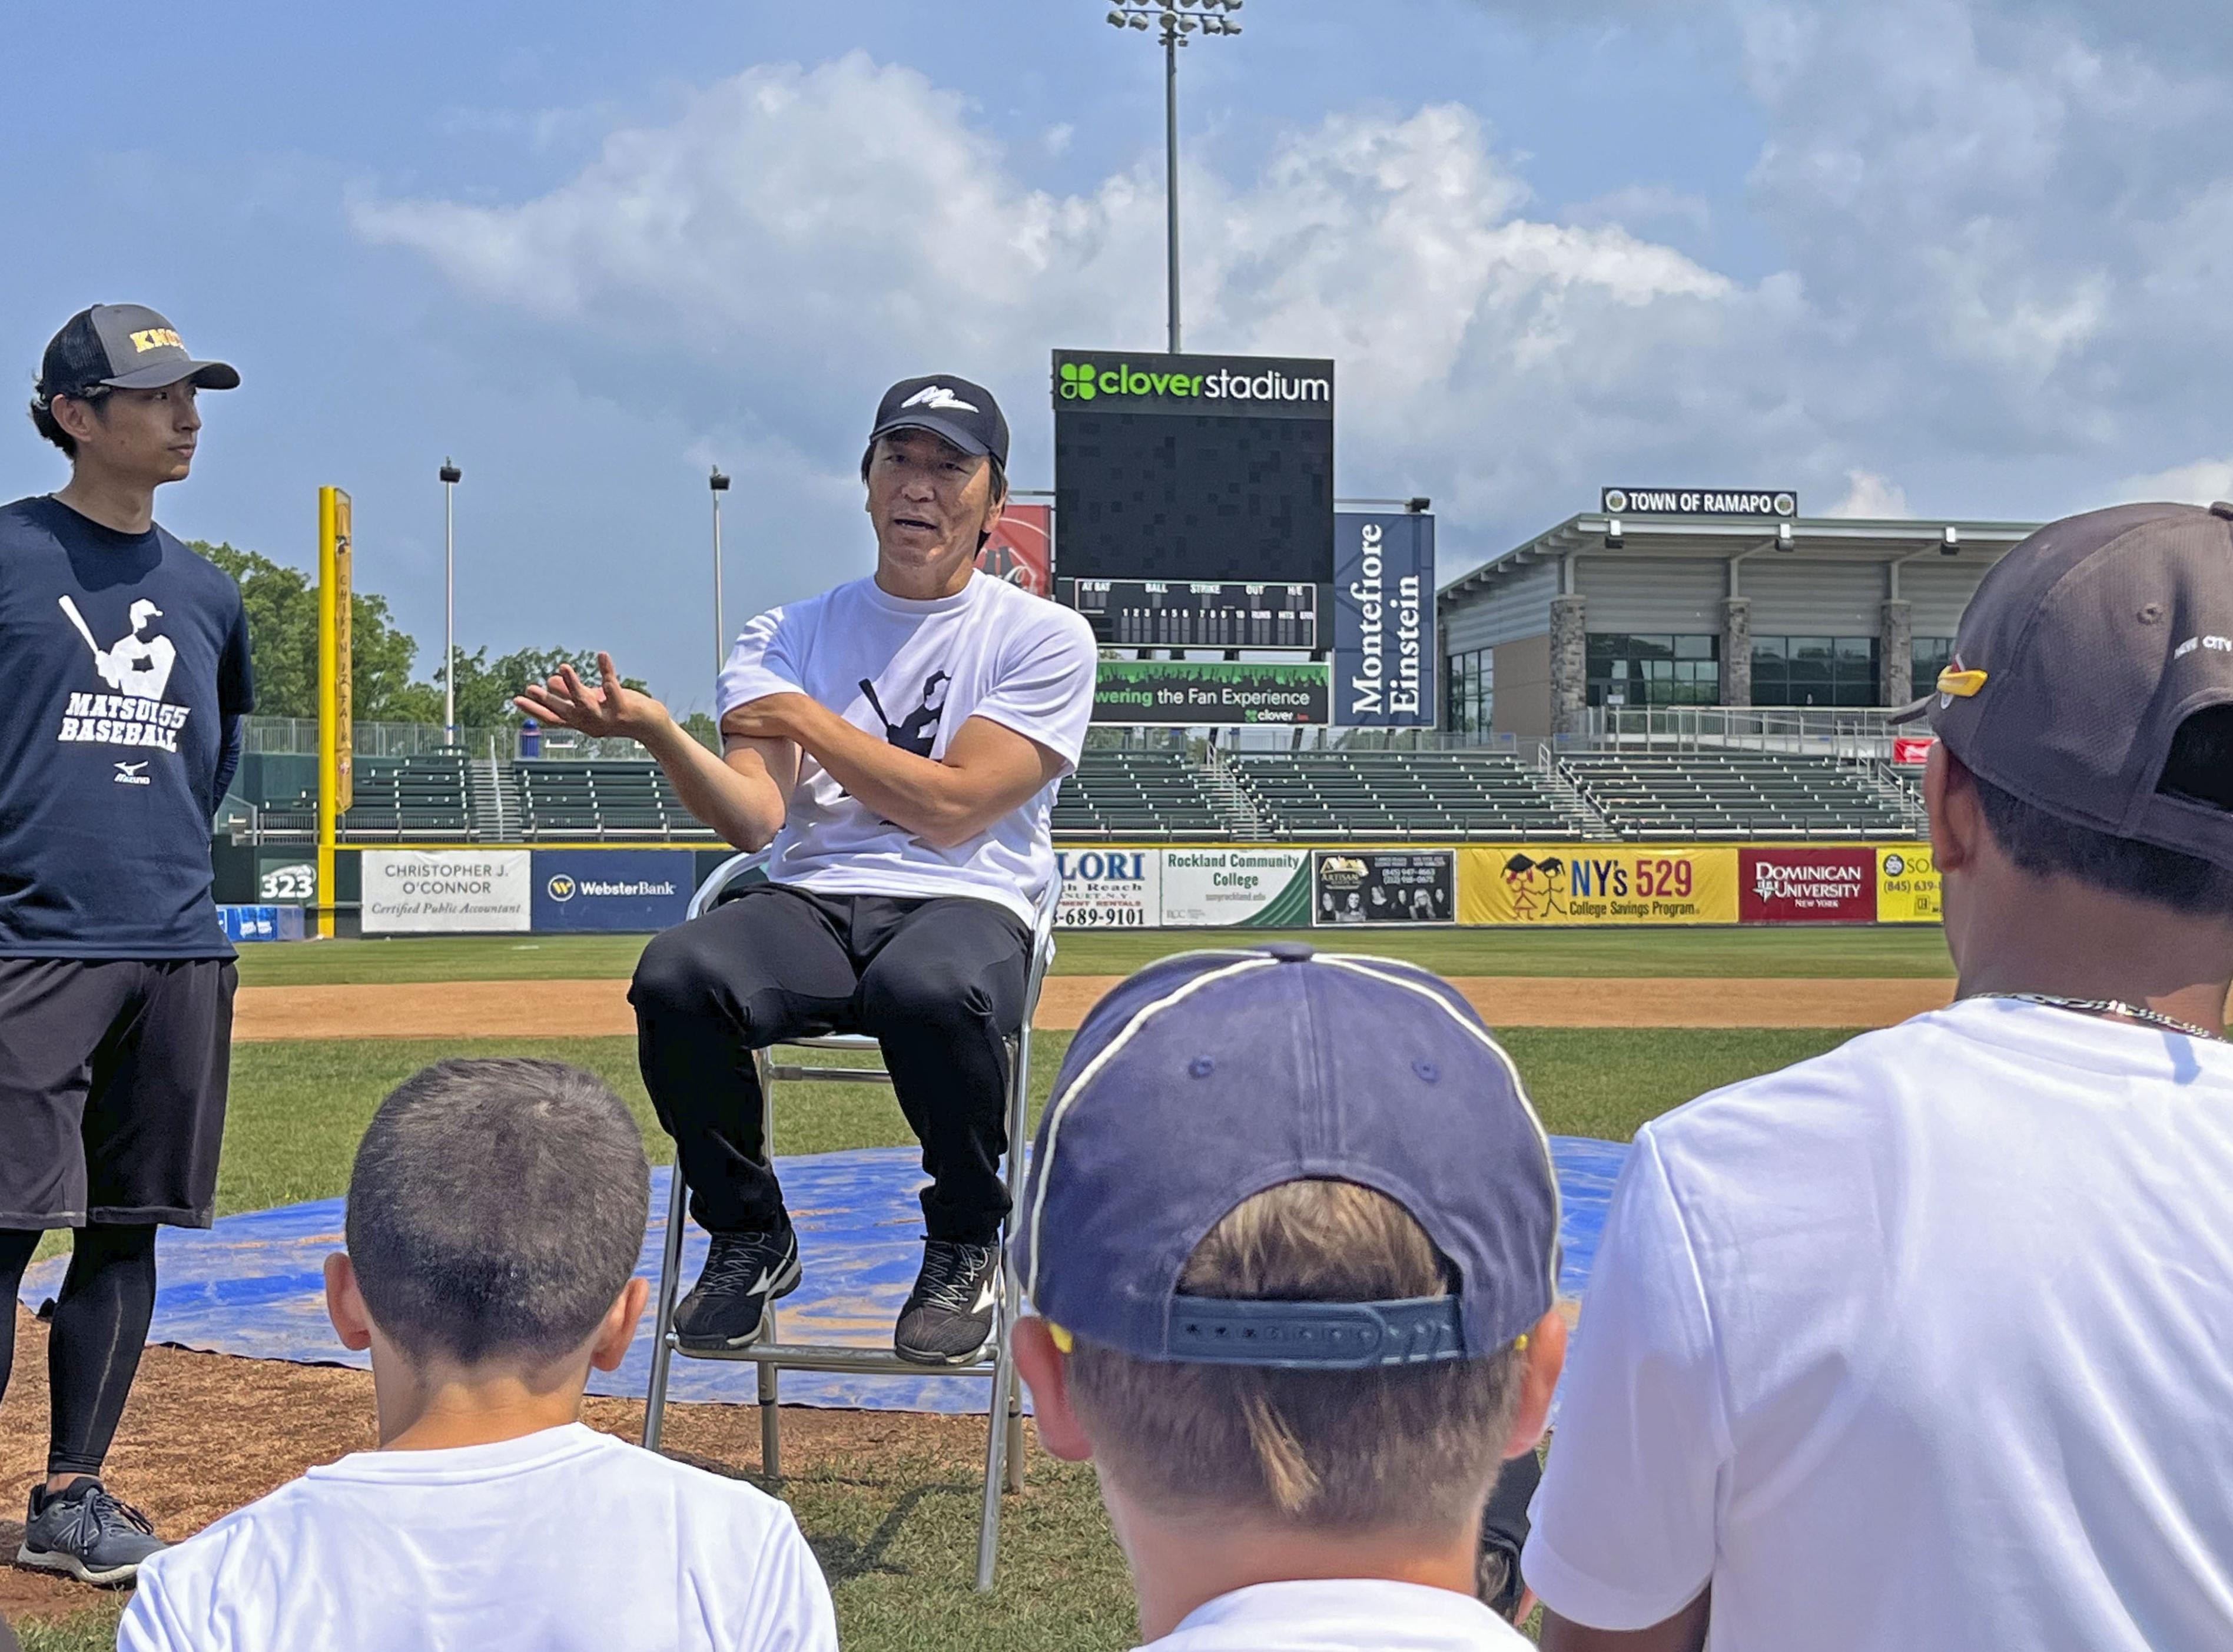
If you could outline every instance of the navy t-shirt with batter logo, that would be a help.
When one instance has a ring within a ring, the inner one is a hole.
[[[0,956],[110,959],[231,958],[212,900],[211,821],[225,721],[252,706],[249,640],[240,593],[231,578],[159,526],[138,536],[113,531],[46,496],[0,507],[0,662],[5,662],[5,709],[0,709]]]

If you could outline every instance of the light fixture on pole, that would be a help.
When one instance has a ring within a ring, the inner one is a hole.
[[[1197,32],[1204,36],[1239,36],[1242,27],[1228,15],[1240,9],[1244,0],[1121,0],[1106,13],[1106,22],[1114,28],[1145,30],[1158,27],[1166,60],[1167,257],[1169,299],[1169,351],[1176,355],[1182,349],[1176,100],[1177,84],[1177,52]]]
[[[720,510],[722,494],[731,487],[731,478],[716,465],[711,467],[708,485],[712,498],[713,603],[716,628],[716,677],[726,664],[729,645],[724,618],[723,603]]]
[[[455,709],[454,569],[453,507],[455,485],[461,480],[462,472],[447,455],[438,473],[445,490],[445,654],[443,668],[445,692],[444,745],[450,748],[458,745]]]

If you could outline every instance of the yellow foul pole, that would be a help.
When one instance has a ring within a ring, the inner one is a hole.
[[[352,528],[350,497],[339,488],[326,486],[319,489],[319,661],[318,667],[319,792],[317,854],[317,934],[327,939],[334,936],[337,895],[335,855],[338,819],[353,801],[353,774],[351,589]]]

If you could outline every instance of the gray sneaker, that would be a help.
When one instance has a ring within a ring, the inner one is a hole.
[[[113,1496],[98,1480],[81,1479],[62,1492],[51,1493],[36,1486],[30,1492],[23,1540],[16,1557],[17,1565],[65,1573],[93,1584],[111,1585],[133,1582],[140,1562],[166,1547],[144,1514]]]

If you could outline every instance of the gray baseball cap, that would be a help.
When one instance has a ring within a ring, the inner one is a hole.
[[[2160,788],[2176,738],[2190,718],[2233,701],[2233,502],[2210,504],[2132,504],[2050,523],[2014,548],[1985,576],[1960,621],[1954,656],[1932,693],[1904,710],[1896,721],[1924,720],[1969,771],[2044,813],[2118,838],[2144,842],[2233,868],[2233,810]]]
[[[167,318],[146,306],[94,305],[73,315],[47,346],[36,392],[42,404],[55,395],[80,395],[94,388],[153,389],[190,380],[199,388],[228,389],[238,387],[241,375],[227,362],[194,359]]]

